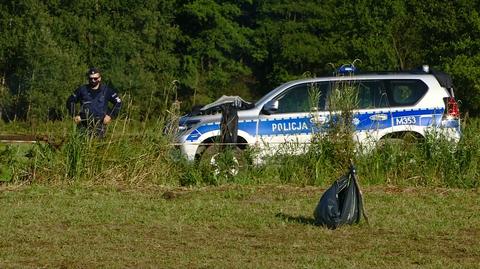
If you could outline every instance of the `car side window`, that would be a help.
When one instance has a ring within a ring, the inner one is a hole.
[[[372,80],[356,81],[349,84],[355,85],[357,92],[358,108],[361,109],[387,108],[393,106],[409,106],[413,105],[421,99],[426,94],[428,87],[425,83],[420,80],[411,79],[407,80]]]
[[[357,88],[358,90],[358,109],[366,109],[381,108],[388,107],[388,102],[386,93],[386,89],[385,82],[381,80],[371,80],[367,81],[360,81]]]
[[[346,81],[336,81],[332,83],[331,82],[331,86],[341,90],[346,87],[351,87],[354,89],[356,96],[356,108],[361,109],[366,109],[383,108],[388,107],[388,100],[386,92],[386,87],[387,83],[383,80],[351,80]]]
[[[311,112],[313,108],[313,110],[319,111],[324,110],[325,106],[326,94],[328,86],[328,83],[307,83],[296,85],[290,88],[276,100],[280,101],[277,113],[302,113]]]
[[[409,106],[413,105],[421,99],[426,93],[428,89],[427,85],[420,80],[410,79],[405,79],[401,80],[391,79],[387,80],[383,79],[371,80],[331,82],[303,83],[292,87],[286,90],[283,94],[276,98],[279,102],[279,106],[276,113],[305,113],[315,111],[325,111],[327,108],[327,98],[331,88],[338,84],[342,84],[353,85],[357,92],[358,109],[364,109],[387,108],[393,106]]]
[[[413,105],[417,102],[424,96],[428,89],[426,84],[419,80],[390,80],[390,86],[388,90],[388,95],[391,106],[409,106]]]

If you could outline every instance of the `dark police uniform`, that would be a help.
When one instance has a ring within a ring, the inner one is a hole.
[[[84,85],[78,88],[67,100],[67,108],[71,116],[73,117],[77,115],[76,110],[76,103],[80,102],[81,105],[79,114],[81,118],[80,127],[89,134],[93,134],[99,137],[104,137],[106,127],[103,121],[105,115],[109,115],[111,118],[115,118],[118,114],[122,105],[121,100],[115,91],[104,84],[100,84],[99,88],[95,90],[88,85]],[[108,103],[113,103],[113,107],[109,110]]]

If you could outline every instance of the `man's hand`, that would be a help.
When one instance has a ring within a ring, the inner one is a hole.
[[[76,116],[73,118],[75,123],[78,124],[81,122],[81,117],[77,115],[78,116]]]
[[[109,115],[105,115],[104,120],[103,118],[103,123],[106,125],[110,123],[111,121],[111,117]]]

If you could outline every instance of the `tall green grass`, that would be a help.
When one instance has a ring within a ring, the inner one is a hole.
[[[217,185],[233,183],[244,184],[273,183],[323,186],[328,185],[345,171],[345,158],[352,158],[356,165],[361,183],[369,185],[386,184],[405,186],[421,186],[475,188],[479,187],[480,139],[480,119],[470,118],[462,123],[463,137],[455,144],[437,135],[428,135],[424,140],[387,144],[383,144],[366,153],[356,153],[348,147],[340,148],[342,140],[335,140],[331,137],[320,137],[310,145],[310,149],[304,154],[295,156],[279,155],[266,159],[262,165],[245,164],[238,175],[220,176],[207,166],[185,160],[175,146],[171,144],[172,136],[163,134],[168,119],[155,119],[143,124],[124,117],[115,121],[108,129],[106,138],[100,140],[95,138],[85,137],[78,134],[73,123],[60,123],[59,134],[49,134],[53,137],[63,135],[63,125],[67,130],[62,144],[39,143],[32,145],[22,145],[19,151],[16,145],[2,145],[0,161],[11,169],[13,182],[35,181],[39,182],[60,181],[86,181],[95,184],[147,184],[177,186],[182,185]]]
[[[435,134],[429,134],[425,139],[415,140],[403,140],[397,143],[379,143],[374,149],[364,153],[353,154],[353,160],[357,168],[361,183],[370,185],[383,184],[402,186],[421,186],[444,187],[475,188],[480,187],[480,138],[477,134],[480,130],[480,119],[470,119],[462,124],[463,135],[458,143],[453,143],[446,138]],[[312,143],[312,149],[305,154],[297,156],[281,156],[267,163],[262,169],[267,178],[276,178],[278,181],[306,185],[320,185],[329,184],[347,169],[338,163],[344,159],[345,153],[337,150],[336,142],[326,137]]]

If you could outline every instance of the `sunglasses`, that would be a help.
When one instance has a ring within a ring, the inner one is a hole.
[[[89,77],[89,80],[92,81],[96,81],[100,79],[100,77]]]

